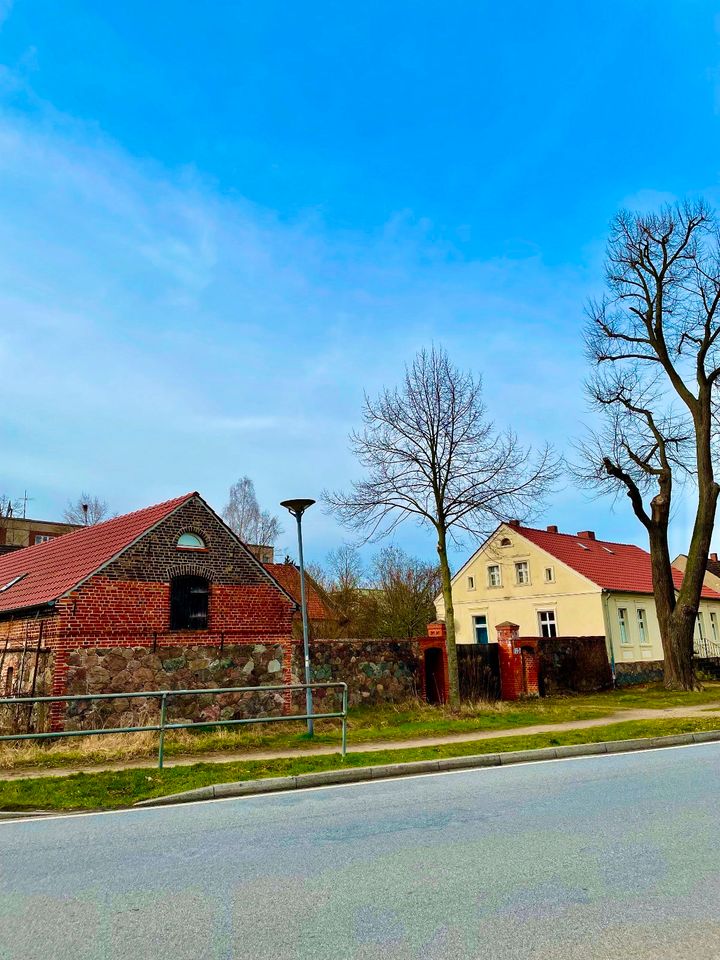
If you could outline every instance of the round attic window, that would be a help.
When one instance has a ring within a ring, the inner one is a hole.
[[[511,546],[511,541],[509,538],[505,537],[500,541],[500,545],[503,547]]]
[[[203,539],[197,534],[188,532],[181,534],[177,542],[177,547],[182,549],[197,550],[205,549],[206,545]]]

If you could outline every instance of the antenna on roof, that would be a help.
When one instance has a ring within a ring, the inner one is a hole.
[[[28,493],[25,489],[23,499],[23,519],[26,519],[27,507],[28,502],[32,501],[35,498],[29,498]]]

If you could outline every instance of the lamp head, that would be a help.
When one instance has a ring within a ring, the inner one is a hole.
[[[284,507],[297,518],[302,516],[306,509],[312,506],[316,501],[312,499],[305,499],[299,498],[282,501],[280,505]]]

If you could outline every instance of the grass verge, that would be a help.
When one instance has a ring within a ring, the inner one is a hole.
[[[0,810],[59,810],[119,809],[142,800],[218,783],[292,775],[333,769],[521,750],[552,746],[658,736],[716,729],[719,721],[714,717],[620,722],[601,727],[526,736],[508,736],[479,741],[418,748],[350,753],[343,762],[339,754],[226,763],[205,763],[162,770],[144,768],[113,772],[83,773],[66,776],[21,779],[0,782]]]
[[[391,741],[465,733],[508,730],[540,723],[562,723],[606,717],[619,711],[702,706],[720,701],[720,683],[708,683],[703,691],[690,693],[667,691],[659,684],[594,694],[551,697],[531,701],[465,704],[459,713],[418,701],[395,705],[352,708],[349,714],[347,741],[351,744]],[[140,760],[152,761],[157,752],[157,734],[146,733],[81,738],[42,744],[36,743],[0,744],[0,769],[16,769],[26,767],[59,768],[69,766]],[[167,733],[166,752],[167,757],[194,756],[204,754],[296,749],[309,746],[303,723],[282,724]],[[315,745],[338,745],[340,727],[332,720],[316,723]]]

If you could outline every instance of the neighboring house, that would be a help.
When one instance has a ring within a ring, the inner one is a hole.
[[[502,524],[453,577],[453,600],[458,644],[495,642],[497,625],[508,622],[519,625],[520,637],[550,637],[605,636],[609,654],[616,662],[661,661],[663,656],[653,594],[649,553],[636,546],[598,540],[591,530],[572,535],[560,533],[554,525],[541,530],[523,526],[514,521]],[[698,619],[698,635],[720,642],[720,591],[704,586]],[[444,618],[442,595],[435,601],[439,620]],[[676,587],[682,584],[682,571],[674,571]]]
[[[704,580],[706,586],[720,593],[720,561],[717,553],[710,553],[708,559],[706,567],[706,574]],[[673,562],[673,567],[683,572],[685,571],[687,562],[687,556],[681,553]]]
[[[28,664],[37,663],[39,649],[49,650],[53,693],[64,693],[69,652],[84,647],[267,643],[283,644],[286,653],[284,671],[289,681],[292,622],[297,607],[294,598],[246,547],[196,492],[176,499],[69,533],[41,544],[0,556],[0,691],[26,691],[30,685]]]
[[[50,521],[36,520],[4,515],[0,520],[0,554],[14,550],[40,544],[80,528],[77,525]]]
[[[312,627],[321,628],[328,624],[338,622],[339,616],[325,600],[314,581],[305,570],[305,588],[309,622]],[[295,600],[298,606],[295,616],[295,622],[301,625],[302,617],[300,606],[301,600],[301,584],[299,568],[291,562],[287,561],[283,563],[264,563],[265,567]]]

